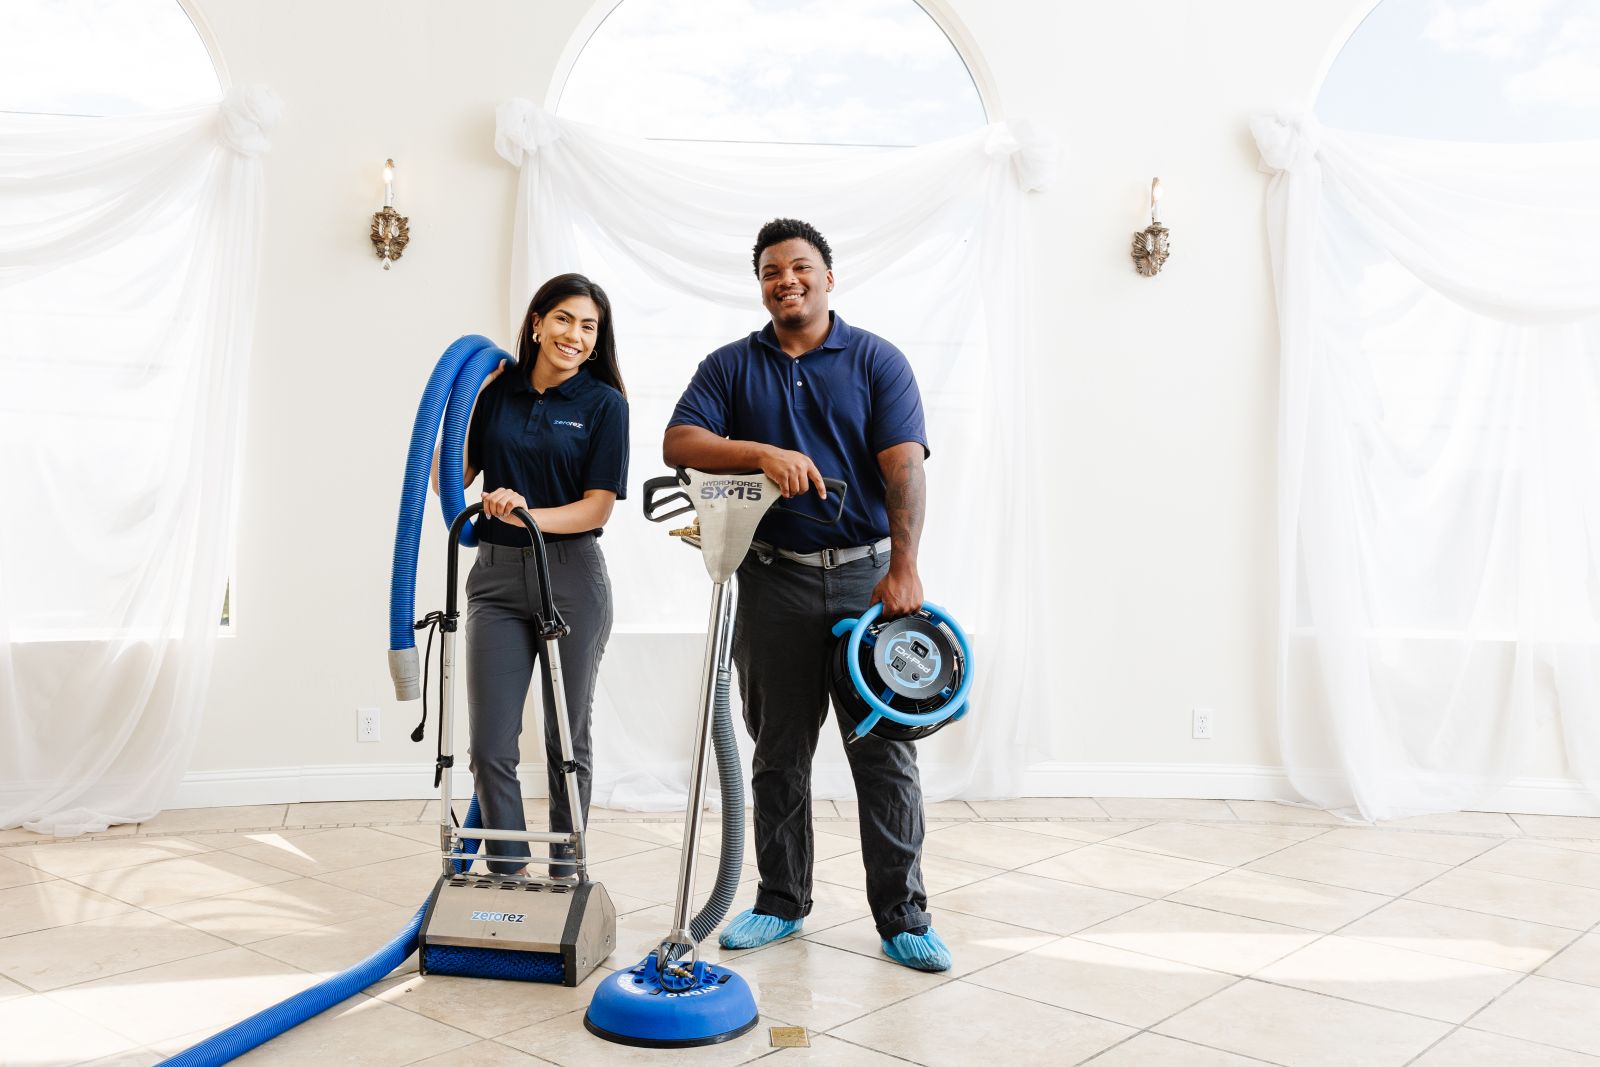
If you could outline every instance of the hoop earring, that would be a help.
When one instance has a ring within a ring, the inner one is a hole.
[[[586,358],[585,362],[595,360],[597,357],[597,353],[592,352],[590,356]]]
[[[531,338],[533,343],[537,346],[540,342],[540,338],[538,334],[534,333]]]

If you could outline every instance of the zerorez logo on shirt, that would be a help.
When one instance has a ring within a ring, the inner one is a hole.
[[[580,421],[557,419],[551,421],[554,426],[564,426],[580,430],[584,428],[584,424]]]

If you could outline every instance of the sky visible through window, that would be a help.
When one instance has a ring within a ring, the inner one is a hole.
[[[1491,142],[1600,140],[1600,3],[1595,0],[1383,0],[1359,27],[1334,62],[1315,107],[1319,118],[1332,127],[1431,139]]]
[[[564,87],[557,109],[562,116],[649,138],[814,145],[911,146],[970,132],[987,121],[976,87],[958,52],[932,18],[912,0],[624,0],[601,24],[580,55]]]
[[[215,102],[222,97],[220,83],[209,54],[184,9],[174,0],[0,0],[0,111],[103,116],[163,110]]]

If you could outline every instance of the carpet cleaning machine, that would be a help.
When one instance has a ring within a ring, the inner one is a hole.
[[[726,747],[734,750],[733,766],[718,758],[722,765],[723,861],[729,860],[728,825],[741,823],[737,854],[742,862],[743,787],[728,709],[736,596],[734,573],[751,547],[759,521],[783,500],[776,484],[762,473],[717,474],[682,469],[677,475],[649,479],[644,486],[644,512],[649,521],[660,522],[694,511],[694,524],[669,532],[698,549],[713,586],[702,673],[699,714],[691,758],[689,793],[673,921],[653,952],[638,963],[601,981],[583,1021],[591,1033],[616,1043],[653,1048],[697,1047],[735,1039],[755,1027],[760,1015],[750,986],[734,971],[698,960],[698,944],[720,924],[733,895],[721,902],[715,893],[700,917],[688,922],[706,788],[706,767],[711,729],[717,731],[719,758]],[[840,481],[824,479],[840,510],[830,517],[820,518],[792,509],[796,516],[827,523],[838,521],[848,487]]]

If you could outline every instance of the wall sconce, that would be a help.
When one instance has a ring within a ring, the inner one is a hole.
[[[395,166],[393,159],[387,159],[383,171],[383,178],[385,185],[384,207],[372,215],[370,237],[375,253],[382,261],[383,269],[390,270],[391,262],[400,258],[409,241],[408,217],[402,216],[393,207],[393,181]]]
[[[1135,268],[1143,276],[1152,277],[1159,273],[1169,257],[1169,230],[1160,223],[1160,203],[1163,193],[1161,182],[1159,177],[1152,179],[1150,197],[1150,225],[1145,229],[1133,235],[1131,254]]]

